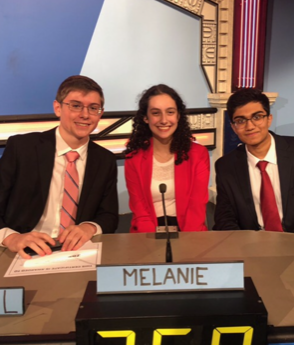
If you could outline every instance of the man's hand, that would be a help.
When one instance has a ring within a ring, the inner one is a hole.
[[[80,225],[72,225],[67,228],[59,235],[58,239],[60,243],[63,243],[62,250],[65,251],[77,250],[84,244],[91,239],[96,232],[96,227],[92,224],[88,223],[84,223]]]
[[[42,256],[47,255],[52,253],[51,249],[46,243],[46,242],[52,245],[55,245],[55,241],[48,235],[44,233],[37,232],[33,232],[35,231],[23,234],[14,233],[6,237],[3,242],[3,245],[7,247],[10,251],[14,252],[18,252],[21,257],[25,259],[29,259],[32,257],[24,252],[24,248],[29,247],[35,251],[38,255]]]

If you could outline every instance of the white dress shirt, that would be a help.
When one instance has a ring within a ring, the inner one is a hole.
[[[64,176],[66,169],[67,161],[65,155],[68,152],[72,150],[62,138],[58,127],[56,130],[56,146],[54,166],[47,201],[42,215],[37,225],[32,231],[37,231],[48,234],[51,238],[58,238],[60,227],[60,213],[62,205],[63,195],[63,186]],[[78,152],[80,156],[76,161],[76,166],[79,177],[79,195],[81,195],[83,184],[86,164],[87,162],[87,156],[88,142],[77,149],[73,150]],[[0,232],[0,243],[2,244],[3,240],[11,234],[17,232],[9,228],[3,228]],[[102,229],[98,224],[91,222],[83,222],[92,224],[97,227],[95,235],[102,233]]]
[[[261,160],[249,152],[246,146],[246,148],[248,165],[249,169],[249,175],[254,204],[258,220],[258,222],[262,229],[264,228],[264,224],[261,211],[260,198],[261,178],[261,174],[260,169],[255,165]],[[281,197],[280,182],[278,167],[277,162],[276,150],[275,141],[271,135],[271,145],[269,150],[266,156],[262,160],[269,162],[266,168],[268,174],[272,184],[275,196],[279,214],[281,221],[283,218],[282,201]]]

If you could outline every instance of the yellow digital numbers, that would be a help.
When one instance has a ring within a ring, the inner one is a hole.
[[[211,345],[220,345],[221,339],[221,334],[229,334],[244,333],[243,345],[251,345],[253,337],[253,333],[254,329],[250,326],[240,326],[238,327],[218,327],[213,330]],[[162,345],[162,336],[183,336],[188,334],[191,332],[191,328],[170,328],[166,329],[157,329],[153,331],[152,345]],[[135,345],[136,339],[136,333],[131,330],[119,330],[114,331],[98,331],[97,333],[103,338],[126,338],[126,345]]]
[[[223,333],[230,334],[243,333],[244,335],[243,341],[243,345],[251,345],[253,336],[253,328],[249,326],[245,326],[243,327],[219,327],[213,330],[212,340],[211,345],[218,345],[220,344],[221,334],[225,334]]]
[[[162,337],[163,336],[169,336],[174,335],[178,336],[180,335],[184,335],[188,334],[191,330],[190,328],[185,328],[181,329],[156,329],[153,333],[153,340],[152,345],[161,345]]]
[[[125,330],[123,331],[101,331],[97,332],[101,337],[106,338],[126,338],[126,345],[135,345],[136,335],[136,333],[130,330]]]
[[[153,338],[152,345],[161,345],[163,335],[164,336],[177,336],[184,335],[188,334],[191,330],[190,328],[184,328],[182,329],[156,329],[153,333]],[[126,345],[135,345],[136,335],[137,334],[133,331],[129,330],[125,330],[121,331],[98,331],[97,333],[103,338],[126,338]]]

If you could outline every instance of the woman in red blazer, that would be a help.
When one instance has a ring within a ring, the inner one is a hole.
[[[168,186],[165,194],[167,215],[169,220],[169,225],[177,225],[181,231],[204,231],[208,229],[205,224],[206,206],[208,200],[209,162],[209,156],[206,148],[194,142],[185,111],[185,105],[176,91],[165,85],[161,84],[152,87],[144,92],[139,102],[139,109],[134,118],[133,131],[126,148],[125,177],[130,199],[129,200],[130,208],[133,213],[131,232],[155,232],[157,225],[164,225],[163,212],[159,184],[164,183]]]

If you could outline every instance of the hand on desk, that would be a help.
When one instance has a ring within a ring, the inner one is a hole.
[[[56,241],[48,235],[44,233],[38,232],[33,232],[26,233],[24,234],[14,233],[8,236],[4,239],[3,243],[9,250],[13,252],[17,252],[22,258],[26,259],[30,259],[32,257],[28,254],[23,250],[28,247],[32,249],[40,256],[48,255],[52,254],[52,251],[48,244],[54,246]],[[77,250],[84,244],[92,238],[96,231],[96,227],[93,225],[88,223],[84,223],[80,225],[72,225],[67,228],[59,235],[58,239],[62,246],[62,251],[66,251]]]
[[[52,253],[52,251],[46,242],[54,246],[56,242],[50,236],[44,233],[36,232],[31,232],[23,234],[15,233],[10,235],[4,239],[3,243],[9,250],[13,252],[17,252],[22,258],[26,259],[30,259],[31,257],[30,255],[24,252],[24,248],[29,247],[35,251],[38,255],[42,256],[47,255]]]
[[[93,224],[87,223],[82,223],[84,224],[76,225],[72,225],[68,227],[59,235],[58,239],[60,243],[63,243],[62,250],[65,251],[77,250],[88,241],[91,239],[96,232],[96,228]]]

